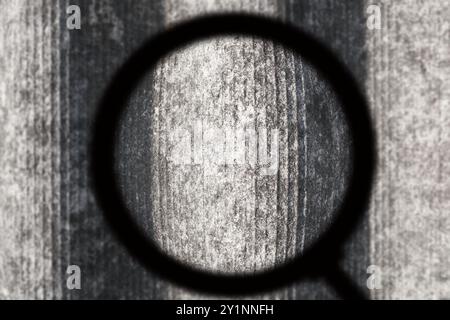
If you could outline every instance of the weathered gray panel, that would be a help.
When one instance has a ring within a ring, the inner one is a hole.
[[[58,40],[53,37],[53,28],[58,28],[53,19],[55,7],[51,1],[17,1],[0,1],[0,175],[0,299],[35,299],[54,298],[58,292],[58,284],[54,282],[56,266],[52,265],[53,257],[58,254],[54,225],[58,221],[59,211],[59,177],[58,173],[59,159],[59,131],[53,129],[59,126],[58,109],[57,80],[52,77],[54,56],[58,49]]]
[[[423,298],[446,299],[450,297],[449,267],[450,219],[449,161],[450,157],[449,144],[450,111],[449,107],[450,47],[449,1],[379,1],[382,12],[382,25],[380,30],[374,30],[368,33],[368,44],[369,60],[367,89],[373,109],[379,140],[379,171],[371,209],[371,263],[380,267],[382,288],[374,293],[374,297],[389,299],[418,299]]]
[[[336,50],[366,88],[371,104],[378,137],[379,169],[369,216],[346,246],[344,267],[361,287],[365,285],[367,267],[371,264],[381,267],[382,289],[372,293],[374,298],[449,298],[448,213],[449,136],[446,130],[450,123],[447,110],[449,99],[449,4],[444,1],[379,1],[382,11],[382,30],[366,29],[366,2],[329,0],[230,2],[201,1],[89,0],[69,1],[82,9],[82,30],[66,31],[66,0],[52,1],[0,0],[0,234],[0,298],[85,298],[171,298],[199,296],[155,278],[131,259],[105,225],[89,186],[88,161],[89,130],[99,98],[114,71],[145,38],[169,24],[206,12],[229,10],[257,12],[288,20],[314,33]],[[168,252],[197,265],[227,271],[249,271],[281,262],[318,236],[321,226],[328,222],[345,186],[346,133],[334,98],[307,66],[297,61],[284,49],[256,40],[228,39],[221,42],[214,41],[169,58],[157,72],[154,84],[150,77],[130,104],[119,145],[123,158],[119,165],[130,205],[139,214],[145,228],[155,231],[155,237]],[[198,168],[174,168],[153,151],[171,146],[164,136],[174,124],[185,124],[206,117],[220,124],[262,123],[271,128],[280,127],[280,170],[276,179],[228,168],[222,176],[232,179],[224,185],[212,178],[195,180]],[[335,298],[334,292],[323,283],[307,281],[261,297],[270,298]],[[82,270],[82,291],[68,291],[65,286],[65,270],[68,264],[78,264]],[[156,105],[158,113],[144,112],[149,105]],[[196,213],[191,216],[176,216],[184,212]],[[141,160],[136,166],[128,158]]]

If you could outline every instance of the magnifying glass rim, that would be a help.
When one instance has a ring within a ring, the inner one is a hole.
[[[367,102],[352,74],[340,60],[326,46],[309,34],[293,26],[270,18],[245,14],[221,14],[197,18],[177,25],[151,38],[132,54],[120,68],[107,88],[99,106],[94,123],[93,136],[90,148],[91,154],[91,172],[94,191],[104,216],[121,243],[127,248],[128,252],[150,271],[183,287],[216,294],[247,294],[276,289],[324,269],[336,256],[342,244],[356,227],[367,207],[375,168],[375,137],[372,126]],[[147,73],[166,55],[191,43],[219,36],[248,36],[255,37],[280,44],[298,54],[308,62],[312,64],[319,73],[331,86],[338,98],[348,124],[352,142],[353,156],[353,171],[350,175],[349,185],[333,222],[324,234],[300,255],[283,264],[269,270],[257,271],[253,274],[219,274],[199,269],[183,264],[165,253],[147,237],[133,218],[124,201],[115,172],[115,141],[118,134],[119,121],[133,90]]]

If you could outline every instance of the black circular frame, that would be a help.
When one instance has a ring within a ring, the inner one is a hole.
[[[290,25],[275,20],[252,15],[230,14],[208,16],[185,22],[151,38],[132,55],[120,68],[109,85],[102,99],[95,119],[91,152],[91,170],[94,190],[106,220],[130,254],[151,271],[166,279],[188,288],[219,294],[248,294],[275,289],[305,277],[322,276],[332,283],[339,293],[348,298],[364,298],[366,294],[351,282],[338,266],[342,244],[354,230],[364,213],[368,202],[375,166],[375,138],[366,101],[355,79],[340,60],[336,58],[332,51],[312,36]],[[132,217],[123,199],[115,173],[115,139],[118,133],[119,121],[132,91],[147,72],[151,71],[159,60],[171,52],[193,42],[216,36],[237,35],[253,36],[278,43],[292,50],[314,66],[335,91],[340,102],[350,129],[353,155],[353,170],[350,176],[350,181],[343,200],[331,225],[321,237],[300,255],[282,265],[269,270],[246,274],[227,275],[204,271],[182,264],[166,254],[150,240]]]

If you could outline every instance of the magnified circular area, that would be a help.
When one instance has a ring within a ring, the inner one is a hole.
[[[163,252],[192,267],[221,274],[248,274],[273,268],[298,256],[318,239],[329,227],[344,196],[351,171],[352,156],[349,129],[337,97],[327,82],[307,63],[291,51],[273,42],[245,36],[223,36],[194,43],[173,52],[158,63],[157,67],[146,75],[127,102],[120,126],[116,149],[116,170],[125,202],[134,218],[145,233]]]

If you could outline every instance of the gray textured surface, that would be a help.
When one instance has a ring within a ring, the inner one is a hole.
[[[450,115],[449,102],[450,48],[449,1],[383,1],[381,6],[383,15],[382,28],[368,33],[367,43],[369,56],[367,89],[373,109],[379,140],[379,173],[371,208],[371,263],[380,267],[383,288],[373,294],[376,298],[411,299],[425,298],[450,299],[449,265],[450,221],[449,214],[450,196],[449,167]]]
[[[59,100],[52,79],[52,68],[59,42],[53,37],[58,26],[52,24],[53,9],[49,1],[0,1],[0,145],[0,298],[52,298],[55,289],[53,257],[57,252],[54,247],[52,226],[58,219],[59,184],[58,180],[59,152],[58,143],[60,134],[52,128],[59,126],[58,110]]]
[[[90,125],[100,94],[116,68],[145,38],[169,24],[205,12],[229,10],[258,12],[288,20],[314,33],[337,51],[366,89],[370,100],[378,136],[380,164],[369,216],[346,246],[344,267],[361,286],[365,286],[367,265],[374,264],[381,269],[382,289],[373,292],[374,298],[449,298],[448,250],[449,236],[449,112],[449,4],[444,1],[379,1],[382,11],[382,30],[368,30],[365,25],[365,1],[345,2],[326,0],[284,1],[226,2],[192,0],[150,1],[77,0],[69,3],[80,5],[82,12],[82,30],[65,30],[67,1],[0,0],[0,265],[0,298],[54,298],[77,299],[105,298],[136,299],[199,297],[154,277],[133,261],[114,238],[102,218],[89,185],[87,155]],[[195,265],[228,271],[249,271],[281,262],[319,234],[318,227],[326,223],[345,183],[344,172],[336,168],[345,163],[345,131],[332,97],[310,70],[282,49],[257,40],[228,39],[203,44],[171,57],[159,68],[154,80],[150,77],[130,105],[120,142],[121,159],[119,167],[130,204],[139,214],[145,228],[155,231],[155,237],[168,252]],[[173,124],[190,124],[199,117],[222,124],[264,123],[271,127],[280,126],[280,171],[276,178],[229,167],[221,173],[221,179],[199,178],[198,167],[174,167],[154,151],[171,146],[164,138]],[[324,283],[298,283],[285,290],[261,297],[286,298],[334,298],[333,293]],[[70,264],[80,265],[82,272],[82,291],[70,291],[65,288],[65,268]],[[300,126],[290,125],[288,119],[300,120]]]

